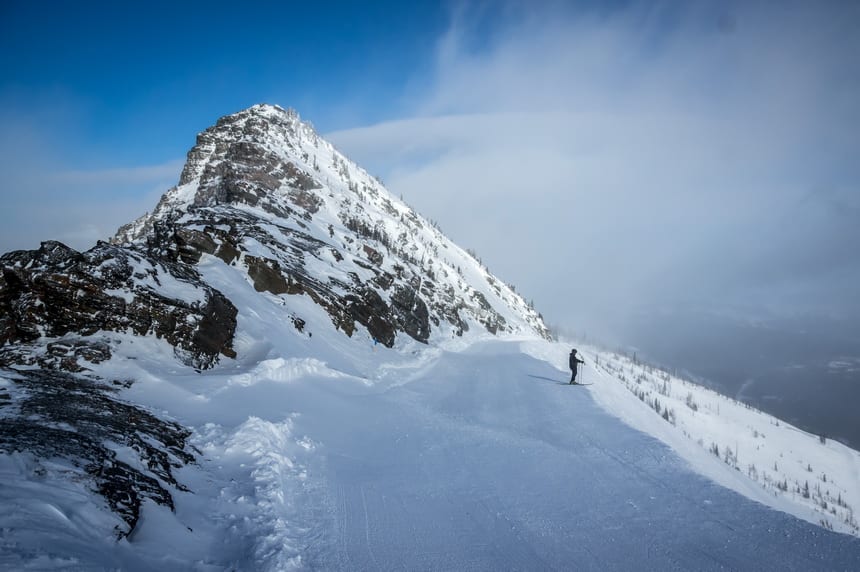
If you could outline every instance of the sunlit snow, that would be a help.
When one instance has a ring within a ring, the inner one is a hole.
[[[302,310],[309,322],[301,334],[281,312],[282,297],[258,294],[232,267],[208,257],[200,267],[209,282],[225,292],[240,310],[236,360],[226,360],[205,375],[176,363],[169,345],[153,338],[125,337],[116,347],[113,359],[96,367],[99,375],[139,380],[122,394],[194,429],[200,463],[180,469],[178,477],[192,492],[175,492],[176,512],[149,503],[134,534],[116,543],[111,531],[117,520],[85,486],[68,477],[74,468],[17,454],[0,456],[2,567],[162,569],[354,570],[373,569],[856,569],[860,563],[860,542],[849,514],[858,501],[858,453],[831,441],[823,442],[757,411],[619,355],[588,349],[583,388],[567,386],[566,360],[569,345],[528,337],[477,336],[440,340],[435,347],[403,340],[393,349],[378,347],[360,330],[351,339],[331,328],[327,315],[310,303]],[[796,484],[809,481],[810,499],[796,492]],[[712,442],[720,448],[720,457],[709,451]],[[845,534],[826,531],[819,522]],[[787,480],[787,492],[775,487]]]

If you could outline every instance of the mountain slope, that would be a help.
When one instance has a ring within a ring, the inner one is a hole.
[[[231,346],[236,326],[236,308],[222,294],[204,283],[192,267],[151,258],[143,253],[102,243],[83,254],[56,242],[44,242],[39,250],[12,252],[0,258],[0,452],[15,457],[37,475],[49,472],[44,463],[64,465],[61,479],[87,483],[87,487],[103,497],[118,518],[107,520],[119,538],[135,530],[143,503],[150,501],[173,508],[172,491],[185,489],[175,476],[176,469],[195,461],[195,452],[187,441],[191,431],[120,397],[121,391],[137,380],[125,375],[106,378],[91,373],[100,364],[114,359],[122,344],[149,337],[163,340],[172,350],[166,359],[199,371],[213,366],[223,356],[236,357]]]
[[[189,490],[175,493],[175,510],[146,503],[136,533],[118,543],[85,529],[86,522],[99,522],[77,495],[58,495],[35,479],[21,479],[26,463],[0,467],[8,487],[0,492],[0,505],[17,509],[0,513],[4,545],[2,565],[14,569],[36,556],[58,568],[62,557],[83,568],[245,570],[498,569],[660,569],[851,570],[860,565],[860,541],[836,534],[749,500],[694,473],[664,444],[623,424],[594,404],[587,389],[565,386],[565,372],[530,354],[563,356],[564,347],[532,339],[523,342],[495,340],[419,352],[369,348],[340,334],[345,346],[320,345],[313,358],[282,358],[295,343],[287,323],[275,335],[267,358],[229,367],[222,363],[206,375],[170,370],[158,348],[123,346],[123,358],[98,365],[101,376],[148,371],[152,377],[128,388],[126,397],[156,409],[165,408],[194,431],[193,444],[200,452],[200,462],[177,472]],[[231,292],[241,313],[261,308],[252,290]],[[352,363],[354,374],[328,365],[339,359]],[[221,262],[204,272],[232,277]],[[239,337],[256,335],[241,326]]]
[[[357,323],[365,327],[372,338],[391,348],[399,331],[421,342],[458,335],[476,327],[494,333],[535,333],[548,338],[548,332],[539,315],[519,296],[428,222],[387,192],[380,182],[343,156],[294,113],[275,106],[259,105],[223,118],[199,135],[177,185],[165,194],[153,212],[119,230],[113,242],[139,245],[159,255],[196,263],[203,253],[213,254],[247,274],[257,290],[276,294],[305,294],[327,310],[335,326],[351,336]]]
[[[717,482],[753,499],[826,528],[858,536],[860,529],[853,508],[860,503],[860,452],[819,435],[813,435],[748,405],[673,375],[666,371],[616,353],[587,348],[587,354],[593,367],[588,369],[589,381],[601,384],[592,394],[597,402],[632,426],[657,437],[677,451],[700,472]]]

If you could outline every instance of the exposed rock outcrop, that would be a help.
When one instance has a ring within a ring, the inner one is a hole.
[[[221,293],[205,284],[192,266],[163,259],[155,259],[135,250],[102,243],[82,254],[58,242],[48,241],[35,251],[17,251],[0,256],[0,315],[0,365],[20,364],[27,346],[44,338],[55,339],[71,334],[86,337],[101,331],[127,332],[137,335],[153,335],[170,343],[183,362],[198,369],[210,369],[222,356],[235,357],[232,342],[236,324],[236,308]],[[86,350],[107,360],[107,349],[99,347],[88,350],[76,345],[72,352],[76,357]],[[67,352],[56,368],[76,371],[76,361]],[[48,344],[48,356],[60,356],[60,350]],[[38,364],[44,366],[50,365],[51,359]]]
[[[0,419],[0,453],[27,452],[39,459],[65,459],[81,472],[80,478],[89,482],[94,491],[104,497],[110,507],[125,523],[115,531],[119,538],[129,534],[138,522],[142,503],[147,499],[174,510],[174,500],[168,488],[187,490],[175,477],[174,470],[195,460],[195,452],[187,442],[191,432],[175,423],[161,419],[140,407],[120,400],[115,394],[123,384],[111,385],[69,373],[42,369],[30,370],[0,369],[4,377],[12,381],[15,387],[15,400],[6,394]],[[119,446],[127,449],[122,460],[116,453]]]

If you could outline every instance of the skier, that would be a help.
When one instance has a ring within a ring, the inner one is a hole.
[[[569,384],[575,384],[577,374],[578,364],[585,362],[577,357],[577,351],[574,347],[571,351],[569,359],[569,365],[572,371],[572,376]]]

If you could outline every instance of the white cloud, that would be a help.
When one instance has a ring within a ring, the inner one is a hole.
[[[535,299],[551,320],[594,328],[641,306],[682,299],[720,305],[755,296],[779,308],[781,283],[786,293],[784,304],[817,306],[812,287],[805,302],[795,295],[797,288],[784,282],[804,278],[794,258],[793,222],[810,210],[808,200],[812,189],[850,189],[847,194],[857,193],[860,110],[860,40],[850,27],[859,11],[851,5],[745,4],[636,6],[618,11],[576,13],[561,5],[531,9],[526,5],[509,5],[504,20],[478,42],[472,36],[488,13],[456,12],[449,32],[440,40],[434,86],[415,106],[413,117],[329,135],[350,155],[384,177],[389,188],[439,223],[454,239],[477,250],[492,269]],[[805,253],[830,267],[824,282],[836,274],[858,282],[859,254],[834,253],[832,243],[860,236],[817,210],[814,220],[802,226]],[[856,300],[842,299],[832,301],[859,311]],[[818,283],[819,293],[835,285]]]
[[[48,179],[60,186],[95,185],[132,185],[157,183],[166,180],[176,181],[184,165],[184,160],[174,160],[158,165],[139,166],[120,168],[113,168],[97,170],[73,170],[60,172],[49,175]]]
[[[135,219],[154,207],[161,195],[178,180],[182,165],[182,161],[170,161],[161,165],[84,171],[49,171],[46,165],[25,167],[14,171],[13,177],[3,191],[3,203],[8,207],[0,212],[0,251],[37,248],[43,240],[58,240],[77,250],[87,250],[98,240],[108,240],[120,226]]]
[[[171,160],[152,165],[110,166],[104,168],[84,170],[68,168],[79,156],[95,156],[81,140],[84,124],[82,106],[66,94],[53,92],[21,101],[6,101],[4,91],[0,98],[0,164],[0,206],[0,253],[18,249],[34,249],[44,240],[59,240],[78,250],[88,249],[98,240],[106,240],[114,234],[118,227],[154,208],[161,194],[178,181],[183,161]],[[111,158],[102,152],[97,157],[109,166]]]

